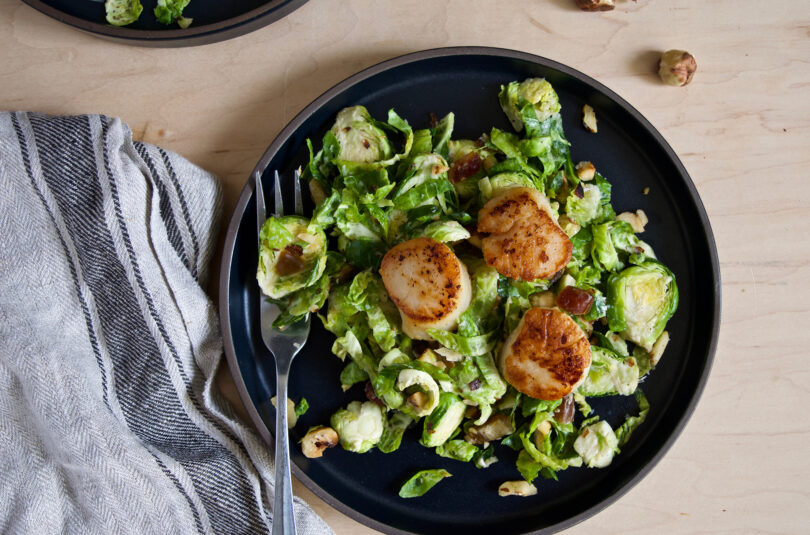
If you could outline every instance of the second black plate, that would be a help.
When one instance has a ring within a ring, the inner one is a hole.
[[[456,116],[454,138],[475,138],[492,127],[510,128],[496,98],[501,84],[530,77],[545,77],[553,84],[561,99],[563,121],[575,161],[588,159],[613,183],[613,203],[617,212],[643,208],[651,219],[643,236],[676,275],[681,296],[680,307],[667,328],[673,337],[661,363],[642,386],[652,406],[649,417],[606,470],[579,468],[559,472],[559,481],[537,480],[538,495],[530,498],[498,498],[498,484],[521,478],[515,467],[515,453],[503,446],[495,451],[501,461],[484,470],[439,456],[417,444],[418,429],[409,430],[399,451],[387,455],[375,450],[360,456],[334,447],[318,460],[307,459],[293,446],[293,473],[316,494],[346,514],[370,526],[389,533],[523,533],[549,533],[574,524],[613,502],[649,471],[671,445],[694,408],[709,371],[716,341],[720,307],[719,269],[711,229],[696,190],[680,161],[658,132],[636,110],[609,89],[581,73],[557,63],[525,53],[489,48],[454,48],[422,52],[387,61],[349,78],[313,102],[282,131],[256,166],[265,176],[267,199],[271,198],[272,171],[277,169],[285,176],[308,161],[305,140],[310,137],[317,146],[340,108],[357,104],[365,105],[374,117],[383,117],[392,106],[416,128],[426,127],[431,113],[440,117],[453,110]],[[252,185],[248,182],[239,200],[227,232],[220,281],[220,312],[227,357],[237,386],[255,424],[269,445],[274,415],[267,401],[274,391],[272,359],[258,336],[256,271],[257,254]],[[343,365],[330,351],[333,338],[314,317],[310,339],[291,369],[291,398],[306,397],[312,407],[290,434],[294,445],[310,426],[326,423],[333,412],[351,400],[364,398],[361,387],[342,393],[338,376]],[[397,496],[398,487],[418,469],[446,467],[453,475],[420,498],[405,500]],[[636,408],[632,398],[594,399],[593,408],[614,427]],[[590,134],[581,127],[582,104],[594,106],[599,122],[599,134]],[[292,201],[289,183],[283,193]]]
[[[154,47],[175,47],[208,44],[243,35],[278,20],[304,4],[307,0],[192,0],[184,11],[184,16],[194,19],[192,25],[183,30],[175,25],[166,26],[158,22],[153,13],[157,0],[141,0],[143,11],[138,21],[124,27],[113,26],[106,23],[104,0],[24,0],[24,2],[54,19],[103,38],[136,45]]]

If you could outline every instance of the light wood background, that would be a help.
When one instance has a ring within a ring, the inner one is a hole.
[[[329,87],[364,67],[407,52],[450,45],[484,45],[518,49],[557,60],[593,76],[623,96],[657,127],[683,160],[704,201],[717,240],[723,280],[723,318],[715,364],[702,400],[681,437],[657,467],[616,504],[565,533],[578,534],[810,533],[810,137],[810,3],[806,0],[617,0],[616,10],[602,14],[580,12],[570,0],[314,0],[281,21],[248,35],[218,44],[186,49],[146,49],[110,43],[63,26],[15,0],[0,0],[0,109],[25,109],[59,114],[99,112],[123,118],[137,137],[177,152],[221,177],[225,191],[224,226],[248,174],[271,140],[296,113]],[[699,68],[691,85],[679,89],[660,84],[654,69],[659,52],[671,48],[685,48],[696,56]],[[298,484],[297,489],[340,535],[375,533],[332,509]],[[223,377],[222,388],[233,397],[227,377]]]

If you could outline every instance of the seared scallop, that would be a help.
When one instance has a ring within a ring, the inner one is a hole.
[[[543,194],[535,189],[527,187],[515,187],[506,190],[489,200],[479,212],[477,230],[488,235],[482,239],[482,250],[485,261],[503,275],[515,279],[527,281],[550,278],[566,266],[570,260],[572,252],[572,245],[567,235],[555,222],[551,216],[548,201]]]
[[[503,378],[519,391],[533,398],[545,400],[554,400],[564,398],[586,378],[591,362],[591,348],[585,334],[569,315],[557,309],[545,308],[530,308],[525,314],[517,326],[504,343],[500,357],[500,366]]]
[[[390,249],[383,258],[380,270],[383,282],[389,295],[400,311],[404,332],[413,339],[432,340],[425,330],[429,328],[452,330],[456,328],[459,317],[470,304],[472,293],[470,278],[465,266],[447,245],[428,238],[417,238],[399,244]]]

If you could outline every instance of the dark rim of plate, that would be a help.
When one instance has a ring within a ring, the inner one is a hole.
[[[694,410],[708,380],[718,340],[721,308],[721,285],[719,263],[715,242],[707,214],[696,189],[683,164],[663,137],[643,115],[617,94],[594,79],[570,67],[537,55],[508,49],[469,46],[432,49],[408,54],[387,60],[363,70],[339,83],[321,95],[305,108],[281,131],[262,156],[251,174],[264,172],[273,156],[286,141],[315,111],[348,88],[380,73],[399,66],[434,58],[475,55],[527,61],[561,72],[589,85],[611,100],[634,118],[663,148],[682,177],[697,211],[708,246],[715,307],[712,319],[712,333],[706,356],[705,366],[694,393],[663,446],[657,451],[648,463],[641,467],[625,485],[599,503],[564,521],[531,533],[536,535],[556,532],[577,524],[601,511],[619,499],[640,481],[660,460],[676,441]],[[274,440],[252,401],[243,380],[233,346],[229,309],[229,277],[237,232],[241,219],[254,190],[252,180],[248,180],[239,198],[228,227],[222,255],[219,290],[219,312],[226,358],[239,394],[252,422],[265,442],[272,447]],[[362,514],[347,506],[325,491],[292,462],[292,473],[311,491],[335,509],[371,528],[394,535],[408,535],[412,533],[388,525]]]
[[[80,30],[91,33],[102,38],[127,44],[150,47],[182,47],[209,44],[234,38],[254,31],[284,17],[303,5],[308,0],[271,0],[262,6],[240,15],[216,23],[199,26],[193,25],[186,29],[170,28],[163,30],[140,30],[95,22],[71,15],[40,0],[23,0],[23,2],[50,17]]]

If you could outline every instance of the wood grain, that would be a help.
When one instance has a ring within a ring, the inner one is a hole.
[[[809,533],[810,526],[810,417],[806,411],[810,396],[810,181],[810,5],[807,0],[765,2],[750,0],[618,0],[614,12],[581,13],[570,0],[403,0],[396,2],[373,0],[312,0],[288,17],[264,29],[227,42],[186,49],[145,49],[106,42],[57,23],[15,0],[0,0],[0,108],[33,110],[59,114],[99,112],[123,118],[136,137],[177,152],[222,177],[228,216],[253,166],[274,136],[311,100],[348,75],[390,57],[425,48],[471,44],[519,49],[554,59],[593,76],[627,99],[659,129],[683,160],[700,193],[713,226],[721,260],[724,305],[720,341],[711,378],[697,410],[680,438],[658,466],[616,504],[565,533],[576,534]],[[673,88],[660,84],[654,67],[661,50],[685,48],[697,57],[698,71],[689,87]],[[297,484],[296,489],[339,534],[375,533],[337,512]],[[224,392],[237,402],[227,375],[219,380]]]

